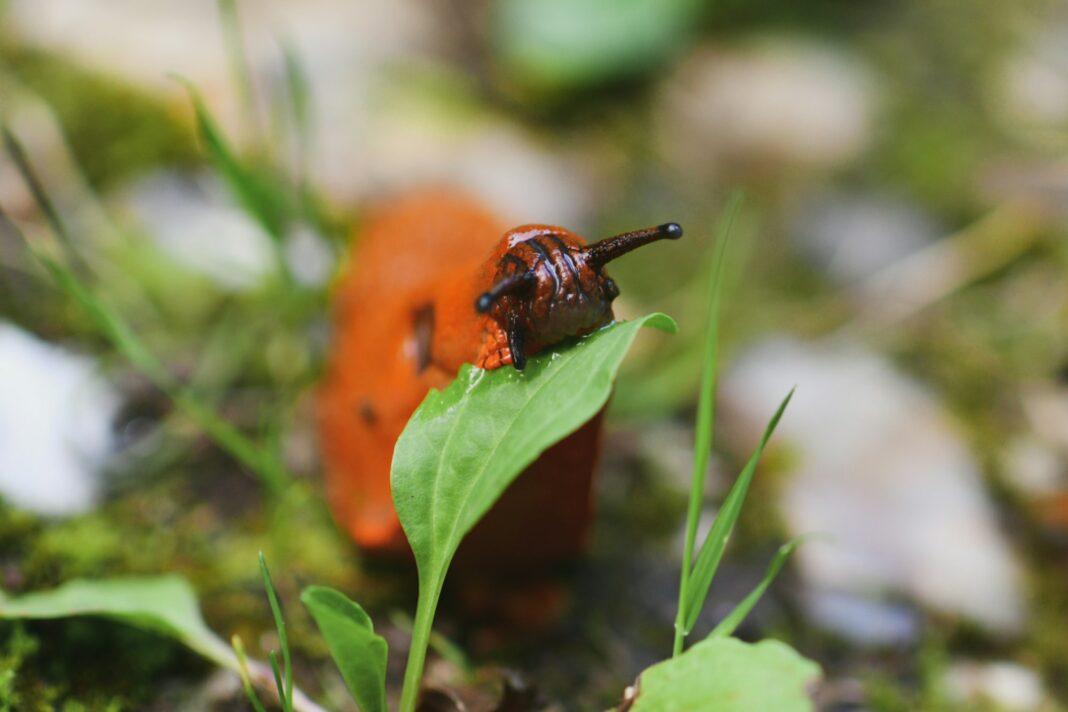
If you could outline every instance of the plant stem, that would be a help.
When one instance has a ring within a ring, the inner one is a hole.
[[[404,677],[399,712],[414,712],[418,699],[425,662],[426,653],[429,645],[436,610],[444,580],[443,576],[426,585],[420,580],[420,589],[408,658]]]
[[[736,192],[731,197],[718,231],[709,290],[709,309],[706,330],[705,353],[695,427],[695,443],[683,556],[680,573],[679,595],[672,656],[678,656],[682,651],[685,637],[689,631],[685,629],[687,595],[690,583],[698,523],[713,439],[716,382],[718,371],[719,306],[727,241],[742,198],[741,192]]]

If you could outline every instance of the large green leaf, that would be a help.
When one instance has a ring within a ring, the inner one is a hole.
[[[675,323],[664,314],[656,314],[610,326],[561,351],[532,358],[523,372],[508,367],[486,372],[466,365],[446,391],[431,391],[413,415],[396,444],[391,479],[395,507],[422,574],[443,573],[464,535],[474,526],[516,476],[542,452],[592,418],[606,402],[618,367],[639,329],[646,325],[673,332]]]
[[[416,559],[419,575],[419,599],[400,710],[414,709],[426,646],[444,577],[460,542],[521,471],[549,447],[581,426],[598,412],[607,402],[618,367],[641,327],[650,326],[673,333],[676,323],[664,314],[653,314],[636,320],[614,324],[559,350],[532,357],[522,373],[508,367],[485,371],[465,365],[448,389],[430,392],[408,422],[395,447],[391,478],[392,494],[395,507]]]
[[[238,666],[236,657],[230,648],[207,627],[201,615],[195,594],[188,582],[175,574],[144,578],[119,578],[95,581],[73,580],[52,590],[27,594],[16,598],[0,601],[0,618],[51,619],[86,615],[103,616],[177,639],[191,649],[218,664],[236,670]]]
[[[171,574],[153,577],[123,577],[100,580],[72,580],[52,590],[30,593],[14,598],[0,598],[0,619],[55,619],[79,616],[100,616],[173,638],[197,653],[221,666],[240,673],[241,665],[235,652],[208,628],[201,615],[195,593],[187,581],[180,576]],[[272,691],[271,672],[262,662],[248,661],[248,674],[256,686],[266,691]],[[298,712],[322,712],[321,708],[295,687],[292,692],[293,709]]]
[[[820,677],[818,664],[804,658],[786,644],[771,639],[752,645],[727,636],[705,639],[680,655],[648,668],[639,679],[637,696],[631,712],[789,712],[811,710],[813,706],[806,689]]]
[[[385,639],[375,633],[371,619],[361,607],[336,590],[327,587],[313,586],[304,590],[301,599],[312,615],[331,652],[333,658],[349,690],[362,712],[386,712],[385,681],[388,647]]]

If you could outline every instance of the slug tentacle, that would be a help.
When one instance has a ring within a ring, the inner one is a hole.
[[[682,237],[683,231],[680,225],[672,222],[653,227],[628,232],[604,239],[586,248],[586,259],[595,266],[601,266],[637,248],[655,241],[666,239],[674,240]]]
[[[516,293],[533,285],[535,281],[535,274],[530,270],[508,276],[500,280],[489,290],[480,295],[476,301],[475,308],[478,313],[485,313],[490,310],[495,302],[501,297],[507,294]]]
[[[523,371],[526,364],[526,357],[524,351],[524,334],[522,326],[518,317],[513,315],[509,319],[509,323],[507,331],[507,335],[512,364],[516,370]]]

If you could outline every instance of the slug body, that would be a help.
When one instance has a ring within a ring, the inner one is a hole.
[[[611,304],[620,291],[602,268],[607,261],[645,242],[682,235],[677,224],[631,233],[591,245],[563,227],[532,224],[506,231],[496,218],[472,199],[446,192],[413,194],[390,203],[369,218],[335,294],[334,343],[328,368],[319,392],[319,422],[328,493],[335,516],[365,551],[383,554],[404,554],[408,547],[392,505],[389,487],[390,465],[396,440],[429,389],[446,387],[464,362],[486,369],[513,367],[522,370],[528,356],[571,337],[588,333],[614,320]],[[601,437],[601,414],[549,450],[523,472],[462,544],[458,560],[528,567],[553,564],[582,552],[592,514],[592,483]]]

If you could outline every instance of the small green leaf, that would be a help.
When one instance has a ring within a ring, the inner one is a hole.
[[[769,422],[758,447],[748,461],[726,497],[707,536],[700,549],[693,565],[692,578],[687,592],[686,615],[683,632],[687,635],[692,630],[700,613],[729,538],[739,516],[760,458],[766,446],[794,393],[792,388]]]
[[[798,545],[804,541],[805,537],[797,537],[781,546],[771,561],[763,578],[753,590],[725,617],[721,620],[711,632],[709,637],[726,637],[732,635],[734,631],[748,615],[759,601]]]
[[[313,617],[350,692],[362,712],[386,712],[385,681],[388,647],[385,639],[375,633],[371,619],[361,607],[336,590],[327,587],[313,586],[304,590],[300,598]]]
[[[751,712],[758,710],[781,712],[803,712],[814,708],[805,689],[820,677],[820,668],[816,663],[804,658],[786,644],[771,639],[752,645],[727,636],[705,639],[680,655],[648,668],[641,675],[632,712]]]
[[[83,615],[102,616],[174,638],[196,652],[222,666],[235,670],[239,669],[237,658],[228,646],[207,627],[203,620],[192,588],[182,577],[171,575],[157,577],[137,578],[119,578],[99,581],[73,580],[53,590],[26,594],[16,598],[0,601],[0,619],[52,619]]]
[[[549,447],[591,419],[606,404],[618,367],[641,327],[650,326],[673,333],[676,323],[663,314],[654,314],[636,320],[614,324],[557,351],[532,357],[523,373],[509,367],[485,371],[466,365],[446,390],[430,392],[408,422],[394,450],[391,479],[393,502],[417,562],[420,589],[411,649],[400,709],[405,712],[414,708],[433,616],[446,572],[460,542],[520,472]]]

